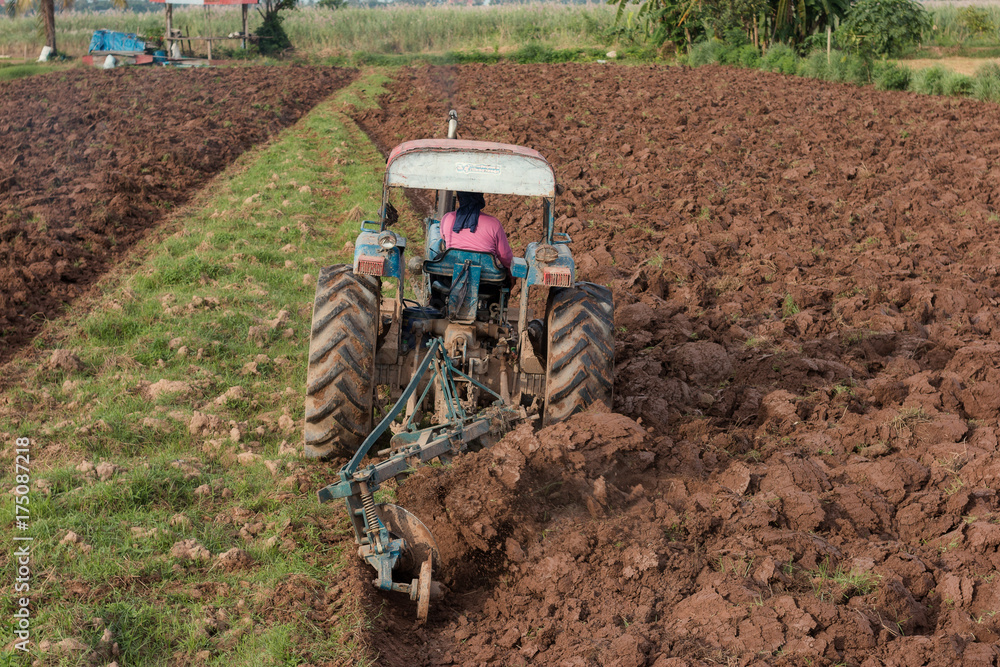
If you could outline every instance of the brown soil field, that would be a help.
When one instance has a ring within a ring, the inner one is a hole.
[[[373,624],[368,643],[379,665],[863,665],[997,665],[1000,658],[1000,523],[998,435],[1000,402],[1000,246],[1000,125],[994,104],[871,90],[744,70],[567,65],[529,66],[404,69],[377,110],[358,119],[384,151],[404,139],[442,135],[447,110],[458,109],[461,136],[530,145],[549,158],[563,187],[558,227],[573,235],[579,278],[612,285],[616,301],[616,397],[610,412],[588,413],[536,432],[524,424],[492,448],[418,473],[400,487],[399,502],[427,522],[443,549],[441,577],[451,590],[424,627],[415,626],[411,602],[376,594],[360,561],[351,590],[366,597]],[[541,234],[527,204],[493,198],[488,210],[504,220],[516,248]]]
[[[353,79],[353,70],[304,67],[241,68],[186,70],[127,68],[110,71],[82,69],[0,83],[0,317],[0,362],[5,361],[38,331],[44,321],[60,314],[65,304],[80,294],[151,226],[244,151],[297,120],[315,104]]]

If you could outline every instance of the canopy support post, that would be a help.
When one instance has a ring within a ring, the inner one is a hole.
[[[241,4],[242,22],[242,37],[241,46],[245,51],[247,48],[248,24],[248,17],[249,13],[247,4]]]

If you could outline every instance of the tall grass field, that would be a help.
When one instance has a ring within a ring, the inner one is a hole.
[[[963,4],[959,6],[949,4],[941,6],[935,4],[927,5],[933,20],[932,30],[923,35],[923,46],[979,48],[1000,46],[1000,5],[995,3],[987,4]]]
[[[404,6],[373,8],[354,7],[337,10],[308,7],[289,12],[283,25],[297,51],[305,54],[326,57],[365,52],[383,54],[442,54],[453,51],[481,51],[499,53],[515,50],[529,42],[553,49],[611,47],[645,38],[632,20],[615,27],[615,8],[603,4],[569,5],[535,3],[531,4],[478,7],[426,7]],[[63,12],[56,15],[57,45],[61,51],[70,55],[86,54],[94,29],[110,29],[152,37],[164,35],[164,12],[109,11],[100,13],[82,12]],[[231,7],[177,7],[174,11],[174,25],[190,36],[221,36],[240,31],[240,11]],[[0,19],[0,55],[36,56],[42,44],[36,16]],[[251,32],[262,22],[254,10],[251,15]]]

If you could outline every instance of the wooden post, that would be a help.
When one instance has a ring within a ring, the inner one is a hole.
[[[210,62],[212,58],[212,38],[210,37],[206,39],[207,43],[207,57],[209,61]]]
[[[173,11],[171,3],[165,3],[165,19],[166,27],[165,44],[168,57],[171,55],[172,38],[172,13]]]
[[[828,21],[827,30],[827,55],[828,65],[830,64],[831,56],[831,49],[832,33],[830,25]]]
[[[249,13],[247,4],[241,4],[242,22],[242,39],[241,43],[244,50],[247,48],[248,22],[248,17]]]

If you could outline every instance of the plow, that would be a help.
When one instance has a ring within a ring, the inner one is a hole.
[[[430,531],[420,519],[399,505],[376,502],[375,494],[390,480],[402,481],[420,465],[433,461],[448,463],[465,452],[489,446],[519,422],[557,423],[599,401],[611,405],[613,386],[613,305],[610,290],[597,284],[577,282],[569,235],[555,232],[555,171],[539,153],[523,146],[457,139],[457,114],[450,112],[448,138],[407,141],[392,150],[387,160],[379,220],[362,222],[352,264],[324,267],[317,282],[309,355],[304,432],[304,453],[311,457],[348,457],[336,480],[319,491],[320,502],[345,501],[360,555],[375,571],[374,586],[383,591],[403,594],[415,601],[418,620],[426,621],[432,600],[444,596],[445,588],[433,579],[441,556]],[[529,197],[540,201],[541,240],[528,244],[522,257],[515,256],[508,270],[493,254],[446,247],[439,227],[446,213],[453,210],[455,191]],[[437,216],[426,218],[424,252],[404,261],[406,238],[390,229],[397,217],[389,195],[402,187],[437,192]],[[544,313],[535,319],[528,298],[538,290],[547,290]],[[415,299],[406,298],[408,270],[416,275]],[[393,403],[376,420],[376,394]]]

